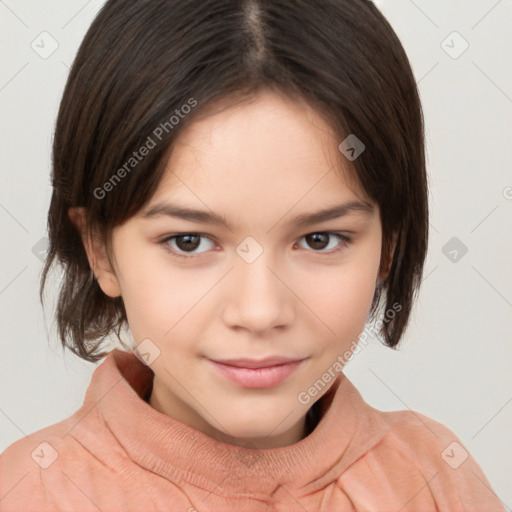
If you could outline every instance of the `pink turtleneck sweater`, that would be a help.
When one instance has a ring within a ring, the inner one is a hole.
[[[383,412],[370,407],[343,373],[322,400],[322,417],[313,432],[296,444],[285,447],[258,451],[222,443],[152,408],[144,399],[152,384],[153,372],[132,354],[115,349],[95,370],[81,408],[69,418],[30,435],[10,445],[0,456],[0,511],[147,512],[152,511],[193,512],[296,511],[435,512],[501,512],[505,510],[480,468],[455,435],[446,427],[423,415],[411,411]]]

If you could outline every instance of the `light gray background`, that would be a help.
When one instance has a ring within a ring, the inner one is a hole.
[[[479,463],[509,512],[512,505],[512,348],[511,344],[512,322],[512,154],[512,0],[444,1],[381,0],[377,3],[398,34],[410,58],[419,86],[425,113],[430,181],[431,237],[424,281],[411,323],[399,352],[391,351],[374,340],[347,365],[345,372],[370,404],[382,410],[412,409],[428,415],[452,429]],[[42,264],[37,251],[46,232],[46,216],[50,198],[50,150],[56,113],[69,67],[88,27],[103,1],[74,0],[43,2],[33,0],[0,0],[0,131],[1,166],[0,205],[0,296],[2,356],[0,360],[0,451],[19,438],[68,417],[80,406],[95,365],[61,352],[52,320],[51,296],[45,316],[38,301],[38,282]],[[50,51],[53,37],[59,46],[48,58],[42,58],[30,45],[39,45],[39,52]],[[468,248],[462,255],[461,244]]]

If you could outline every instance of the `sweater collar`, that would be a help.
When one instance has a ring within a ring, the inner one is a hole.
[[[84,402],[86,409],[96,408],[100,418],[135,463],[174,482],[185,482],[202,487],[209,492],[230,494],[247,492],[256,495],[264,489],[266,495],[279,487],[300,489],[304,492],[311,492],[331,482],[353,462],[378,442],[386,428],[376,410],[364,402],[360,394],[342,372],[321,400],[322,417],[312,433],[297,443],[285,447],[257,450],[231,445],[218,441],[187,425],[154,409],[144,400],[152,385],[154,373],[132,353],[114,349],[94,372]]]

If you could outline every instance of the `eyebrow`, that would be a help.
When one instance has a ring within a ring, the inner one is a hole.
[[[143,218],[147,219],[159,216],[166,216],[206,224],[223,226],[229,230],[233,230],[225,217],[214,212],[210,212],[171,204],[166,202],[158,202],[143,214]],[[373,205],[364,201],[359,201],[355,200],[353,201],[336,205],[325,209],[314,212],[301,214],[288,221],[288,224],[292,224],[298,227],[304,227],[342,217],[350,214],[361,213],[368,218],[372,217],[375,210]]]

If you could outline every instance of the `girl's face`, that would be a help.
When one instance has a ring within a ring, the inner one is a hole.
[[[260,93],[253,102],[240,104],[196,122],[180,135],[168,162],[165,178],[146,208],[113,231],[114,274],[105,265],[95,271],[105,294],[123,297],[131,332],[137,345],[142,344],[156,376],[150,401],[154,408],[223,442],[265,448],[290,445],[303,438],[306,412],[331,386],[335,379],[319,390],[318,379],[337,362],[342,362],[345,353],[364,328],[378,278],[381,249],[381,226],[378,207],[367,200],[363,192],[339,177],[350,163],[338,151],[339,140],[314,110],[271,92]],[[261,359],[276,357],[298,360],[297,364],[264,370],[234,370],[234,381],[214,361],[245,358],[261,366]],[[315,220],[306,221],[309,215],[338,207],[338,215],[315,216]],[[317,394],[307,392],[317,382]]]

